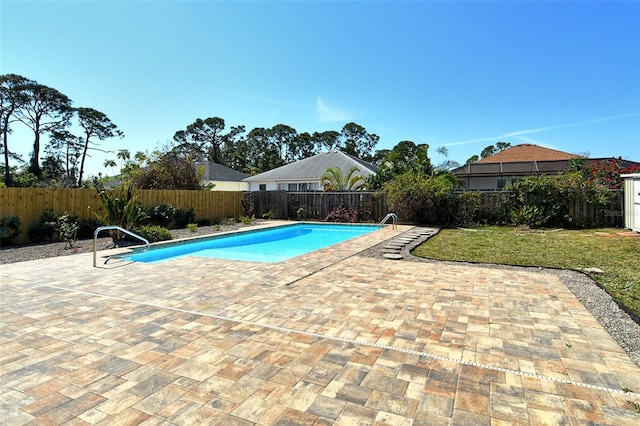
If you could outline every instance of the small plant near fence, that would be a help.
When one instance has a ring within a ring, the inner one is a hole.
[[[187,228],[190,232],[195,233],[198,231],[198,227],[197,223],[189,223],[188,225],[187,223]]]
[[[358,221],[358,212],[354,209],[349,208],[341,206],[335,208],[329,213],[325,219],[326,222],[333,222],[354,223]]]
[[[78,233],[79,227],[78,223],[69,216],[67,212],[66,212],[59,216],[58,216],[55,222],[51,222],[51,225],[55,231],[58,233],[60,240],[65,242],[65,248],[70,248],[74,245],[77,240]]]
[[[5,245],[11,244],[20,234],[21,221],[17,215],[11,215],[0,219],[0,244]]]

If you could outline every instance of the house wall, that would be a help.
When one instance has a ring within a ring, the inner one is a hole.
[[[260,191],[260,184],[266,185],[266,190],[269,191],[281,190],[284,191],[289,191],[289,185],[294,185],[298,188],[301,184],[307,186],[303,189],[297,189],[300,190],[322,190],[322,185],[321,187],[320,181],[306,181],[302,182],[294,181],[290,181],[270,182],[264,181],[266,182],[249,182],[249,191]]]
[[[496,189],[496,177],[491,176],[489,177],[477,177],[463,178],[462,181],[463,188],[469,190],[495,189]]]
[[[214,184],[213,191],[245,191],[249,190],[249,184],[245,182],[240,182],[218,181],[205,181],[203,185]]]
[[[266,190],[269,191],[273,191],[277,190],[277,184],[274,182],[250,182],[249,185],[249,191],[259,191],[260,189],[260,185],[266,185]]]

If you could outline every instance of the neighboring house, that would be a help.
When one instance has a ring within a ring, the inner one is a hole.
[[[198,169],[203,166],[203,171],[200,180],[202,186],[206,187],[211,184],[215,185],[211,190],[218,191],[246,191],[249,187],[248,183],[242,181],[249,176],[251,176],[222,165],[212,162],[203,162],[197,164]]]
[[[281,190],[292,191],[320,191],[324,189],[321,180],[322,175],[331,167],[339,167],[343,174],[347,175],[351,168],[355,166],[359,169],[359,173],[365,178],[376,173],[378,168],[371,164],[339,151],[331,151],[297,161],[293,163],[244,179],[244,182],[249,183],[249,191]]]
[[[511,147],[473,163],[467,164],[451,171],[461,179],[463,188],[469,190],[494,189],[500,189],[515,180],[530,176],[558,174],[568,171],[571,167],[573,161],[584,158],[578,155],[530,144],[522,144]]]

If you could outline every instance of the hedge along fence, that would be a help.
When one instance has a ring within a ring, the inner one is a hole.
[[[251,193],[255,216],[260,218],[267,213],[278,219],[293,219],[324,220],[333,208],[341,206],[354,209],[358,212],[358,220],[364,222],[378,222],[389,212],[385,192],[366,192],[362,191],[340,192],[298,192],[276,191],[258,191]],[[451,226],[483,224],[511,224],[510,212],[515,206],[513,198],[514,193],[503,191],[456,191],[437,198],[434,205],[426,206],[424,217],[419,218],[419,222],[432,225]],[[566,213],[567,226],[576,227],[587,227],[608,226],[621,227],[623,223],[623,191],[613,190],[609,204],[605,206],[597,206],[588,202],[586,194],[578,191],[564,196],[559,208]],[[399,217],[400,221],[406,223],[407,217]],[[531,198],[530,203],[534,205],[539,202]]]
[[[379,222],[387,213],[386,196],[381,192],[355,191],[331,192],[298,192],[276,191],[257,191],[249,193],[254,207],[254,214],[258,219],[268,214],[278,219],[324,220],[332,210],[338,207],[343,207],[355,210],[358,214],[358,222]]]
[[[511,224],[510,211],[517,206],[513,199],[515,192],[501,191],[465,191],[463,192],[456,192],[449,210],[451,215],[448,222],[453,225],[480,224]],[[561,202],[554,206],[566,216],[563,221],[563,225],[570,227],[584,228],[604,226],[609,227],[622,227],[624,223],[624,190],[611,190],[609,203],[601,206],[595,205],[587,201],[587,194],[580,191],[570,192],[564,195]],[[531,196],[526,202],[531,205],[541,206],[544,202]]]
[[[70,215],[77,216],[78,220],[95,219],[95,211],[101,207],[102,203],[95,189],[73,188],[0,188],[0,218],[17,215],[21,222],[21,233],[15,243],[22,243],[27,242],[27,234],[29,226],[40,218],[45,209],[50,209],[57,215],[66,212]],[[139,190],[141,204],[146,209],[163,204],[169,204],[187,210],[193,208],[197,220],[208,220],[213,222],[226,217],[238,217],[244,214],[242,203],[244,192],[233,192],[194,190],[189,191],[161,190]]]

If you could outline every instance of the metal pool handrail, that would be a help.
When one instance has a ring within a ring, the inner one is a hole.
[[[93,256],[93,267],[96,267],[96,262],[97,240],[98,233],[104,230],[117,230],[138,239],[142,241],[146,244],[145,252],[149,250],[150,245],[149,241],[143,237],[125,229],[121,227],[112,225],[110,226],[102,226],[97,228],[94,233]]]
[[[396,229],[397,227],[398,218],[396,214],[394,213],[388,213],[382,220],[380,223],[380,224],[384,224],[386,222],[391,218],[392,219],[392,223],[393,229]]]

